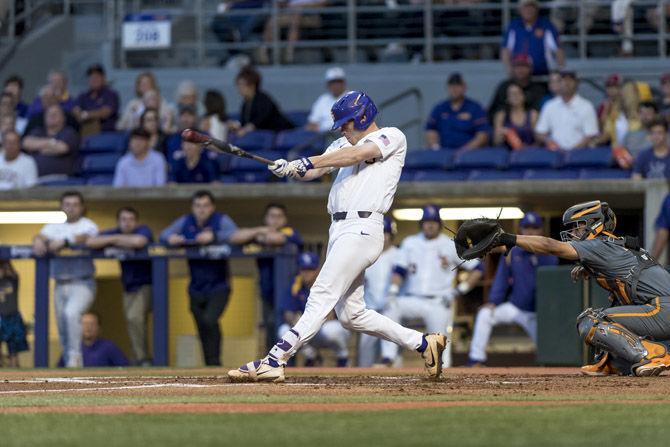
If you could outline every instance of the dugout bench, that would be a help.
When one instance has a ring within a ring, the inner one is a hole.
[[[275,304],[280,298],[280,294],[289,288],[293,273],[297,254],[293,246],[270,251],[255,251],[225,244],[196,247],[167,247],[156,243],[143,250],[130,250],[112,247],[100,250],[73,247],[61,250],[58,254],[39,257],[33,256],[32,247],[22,245],[0,246],[0,260],[35,259],[35,304],[34,327],[34,367],[48,367],[49,351],[49,281],[50,261],[55,258],[86,258],[116,260],[143,260],[150,261],[152,265],[153,341],[153,366],[168,366],[168,294],[169,260],[181,258],[214,260],[244,258],[274,258]]]

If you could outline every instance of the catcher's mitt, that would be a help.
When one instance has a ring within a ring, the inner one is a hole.
[[[516,236],[505,233],[497,220],[482,218],[465,221],[459,228],[454,239],[458,256],[462,259],[467,260],[478,258],[482,258],[495,247],[505,245],[509,246],[514,245]]]

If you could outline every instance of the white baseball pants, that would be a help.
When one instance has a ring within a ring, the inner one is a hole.
[[[381,254],[383,246],[383,215],[374,212],[369,218],[354,218],[331,222],[329,233],[329,243],[325,262],[312,288],[303,314],[296,325],[271,349],[269,355],[283,365],[302,346],[315,336],[326,320],[329,313],[334,309],[341,324],[345,329],[361,332],[391,341],[408,349],[416,350],[422,343],[422,333],[409,329],[374,311],[366,308],[364,297],[364,272]]]
[[[487,360],[486,349],[493,327],[500,324],[516,324],[522,327],[532,340],[536,344],[537,330],[537,318],[536,313],[521,310],[510,302],[506,302],[493,308],[484,305],[478,312],[476,317],[473,337],[471,343],[469,355],[471,360],[483,362]]]
[[[59,334],[61,348],[66,367],[83,367],[83,361],[81,347],[82,340],[81,315],[89,309],[95,298],[96,286],[95,280],[75,280],[67,282],[56,282],[54,289],[55,316]]]

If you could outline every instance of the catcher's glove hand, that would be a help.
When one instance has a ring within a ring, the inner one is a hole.
[[[508,249],[516,244],[516,235],[505,233],[497,220],[482,218],[465,221],[459,228],[454,239],[458,256],[462,259],[469,260],[486,256],[493,248],[505,245]]]

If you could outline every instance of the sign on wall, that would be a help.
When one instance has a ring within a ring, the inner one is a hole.
[[[141,14],[129,14],[124,18],[124,22],[122,26],[122,45],[123,49],[128,50],[165,49],[171,47],[171,23],[169,17],[165,15]]]

